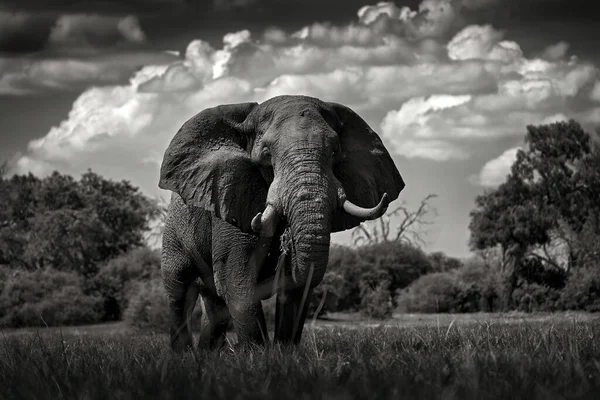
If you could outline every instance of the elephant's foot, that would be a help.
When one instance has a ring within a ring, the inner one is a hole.
[[[226,333],[231,317],[228,309],[224,301],[220,297],[203,296],[203,301],[205,312],[202,316],[198,344],[198,349],[208,349],[213,350],[222,348],[226,341]]]
[[[216,334],[214,334],[208,329],[201,331],[198,341],[198,349],[216,350],[220,350],[225,346],[226,342],[226,336],[225,332]]]
[[[183,327],[177,328],[171,328],[170,338],[171,340],[171,349],[176,352],[181,352],[186,351],[193,350],[192,336],[189,331],[185,328],[185,324]]]
[[[246,343],[263,346],[264,344],[269,342],[269,338],[262,306],[260,302],[254,302],[252,294],[242,301],[238,300],[234,301],[230,299],[228,307],[232,317],[233,323],[238,339],[238,343]]]

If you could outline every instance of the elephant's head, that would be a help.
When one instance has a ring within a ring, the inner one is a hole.
[[[362,118],[346,106],[303,96],[278,96],[262,103],[247,103],[223,105],[204,110],[186,122],[175,135],[166,151],[161,169],[159,187],[178,193],[188,206],[202,207],[245,232],[270,237],[284,224],[292,229],[292,279],[297,286],[304,286],[311,275],[311,287],[322,281],[328,260],[330,233],[355,227],[363,221],[380,217],[385,211],[389,202],[395,200],[405,185],[394,163],[379,137]]]

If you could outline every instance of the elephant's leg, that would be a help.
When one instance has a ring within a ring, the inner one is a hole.
[[[300,341],[311,295],[312,290],[299,289],[295,289],[289,291],[277,294],[275,322],[275,328],[274,341],[286,344],[298,344]]]
[[[198,343],[198,348],[217,349],[221,348],[224,344],[226,339],[226,332],[231,316],[225,302],[221,297],[208,295],[203,295],[202,298],[204,306],[204,310]]]
[[[163,246],[161,260],[161,267],[164,287],[167,293],[171,323],[170,332],[171,348],[176,351],[180,351],[192,348],[192,334],[190,325],[192,312],[193,312],[200,290],[199,286],[192,281],[189,277],[192,266],[191,262],[182,251],[168,246]]]
[[[268,342],[268,335],[263,311],[261,303],[254,300],[253,295],[240,297],[238,293],[237,295],[227,295],[227,303],[238,339],[238,343],[243,346],[250,343],[262,345]]]
[[[224,223],[217,221],[213,223],[219,234],[213,233],[213,269],[217,291],[223,298],[230,313],[240,346],[251,343],[258,344],[264,344],[268,339],[260,295],[257,289],[257,282],[260,269],[268,253],[272,239],[271,237],[263,237],[257,238],[253,235],[245,234]]]

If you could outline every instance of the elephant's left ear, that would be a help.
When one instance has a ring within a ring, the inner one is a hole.
[[[334,173],[343,186],[348,200],[357,205],[368,208],[376,206],[382,198],[383,194],[387,193],[389,203],[397,199],[405,184],[394,162],[378,134],[356,113],[348,107],[337,103],[327,103],[335,112],[341,125],[338,133],[342,150],[346,157],[334,167]],[[339,208],[334,214],[332,225],[333,232],[351,229],[364,221],[348,214]]]
[[[251,233],[251,220],[256,214],[264,209],[268,187],[258,168],[251,160],[249,150],[254,140],[255,133],[253,125],[247,122],[248,116],[258,103],[240,103],[223,105],[206,109],[186,121],[175,135],[165,152],[160,172],[159,187],[178,193],[187,205],[200,207],[246,232]]]

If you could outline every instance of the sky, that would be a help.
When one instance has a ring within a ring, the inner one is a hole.
[[[502,183],[523,141],[527,126],[574,118],[590,131],[600,124],[599,26],[594,19],[593,1],[578,0],[424,0],[368,3],[352,0],[122,0],[118,1],[6,0],[0,3],[0,160],[9,160],[14,173],[33,173],[42,177],[56,170],[78,177],[88,169],[113,179],[127,179],[150,196],[168,199],[168,193],[158,188],[158,175],[164,149],[180,126],[199,111],[219,104],[252,101],[260,102],[280,94],[302,94],[342,103],[360,114],[383,139],[407,186],[390,209],[404,202],[412,210],[430,192],[438,196],[430,203],[437,211],[425,231],[426,251],[441,251],[456,257],[468,256],[469,215],[477,195]],[[334,243],[350,244],[350,230],[332,235]]]

